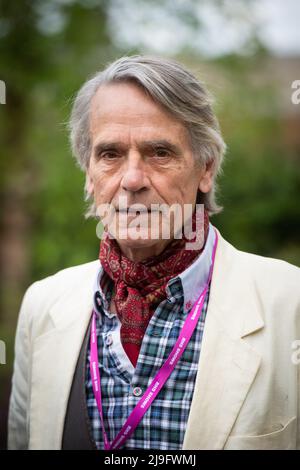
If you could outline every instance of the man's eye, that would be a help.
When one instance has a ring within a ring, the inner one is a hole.
[[[171,156],[170,155],[170,152],[166,149],[161,148],[163,149],[158,149],[155,151],[155,155],[162,158],[167,157]]]
[[[119,156],[116,153],[112,152],[103,152],[99,154],[100,158],[105,159],[111,160],[116,158]]]

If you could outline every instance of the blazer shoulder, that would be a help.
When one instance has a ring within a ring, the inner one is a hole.
[[[277,280],[278,282],[287,281],[291,282],[292,284],[299,283],[300,275],[300,268],[295,265],[283,260],[271,257],[263,256],[240,250],[225,239],[223,237],[218,230],[219,237],[221,242],[222,262],[226,261],[226,265],[230,266],[231,269],[236,269],[239,273],[241,270],[250,274],[252,278],[259,280],[268,279],[272,279],[272,282]]]
[[[300,268],[286,261],[274,258],[262,256],[237,250],[238,255],[250,275],[256,286],[257,291],[272,292],[279,300],[281,296],[285,301],[295,299],[300,304]]]
[[[79,265],[73,266],[60,270],[55,273],[44,278],[36,281],[29,286],[28,290],[32,292],[32,295],[45,295],[49,296],[49,292],[55,292],[58,296],[66,290],[66,288],[75,288],[77,284],[81,284],[88,279],[91,279],[96,273],[97,267],[101,265],[98,259],[94,261],[89,262]]]
[[[23,297],[20,312],[20,316],[27,316],[26,321],[29,325],[29,329],[38,323],[43,323],[45,315],[53,305],[61,299],[69,296],[81,290],[92,288],[93,281],[97,273],[97,269],[100,265],[99,259],[84,264],[68,267],[37,281],[33,282],[27,289]]]
[[[224,238],[220,232],[216,229],[219,235],[220,247],[219,255],[217,250],[217,258],[219,262],[219,268],[221,276],[238,286],[251,286],[252,291],[254,290],[258,296],[269,301],[277,301],[292,302],[294,306],[294,300],[300,307],[300,268],[286,261],[240,250]]]
[[[267,272],[273,273],[276,276],[281,275],[286,275],[291,278],[299,279],[300,273],[300,268],[295,265],[288,262],[284,260],[279,259],[265,256],[258,255],[253,253],[246,252],[236,249],[237,253],[244,262],[247,263],[252,270],[259,275],[260,274],[264,274]]]

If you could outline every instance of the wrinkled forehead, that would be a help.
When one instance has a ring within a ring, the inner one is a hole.
[[[139,87],[133,83],[114,83],[100,86],[91,101],[90,116],[90,131],[93,138],[101,136],[106,139],[109,134],[114,134],[114,138],[120,137],[125,134],[130,135],[139,135],[143,134],[143,138],[162,139],[168,137],[181,141],[185,141],[188,137],[188,133],[185,125],[177,118],[155,101]]]

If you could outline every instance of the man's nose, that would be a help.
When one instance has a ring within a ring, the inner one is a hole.
[[[128,155],[126,163],[125,163],[123,176],[121,182],[121,188],[127,191],[136,192],[148,187],[149,185],[148,179],[146,173],[145,163],[143,162],[142,157],[136,153],[132,153]]]

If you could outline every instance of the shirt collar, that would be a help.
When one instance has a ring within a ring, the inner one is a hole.
[[[176,302],[177,298],[184,297],[183,309],[184,307],[184,313],[187,313],[196,301],[203,289],[207,281],[212,258],[213,247],[216,235],[213,227],[211,223],[209,223],[209,230],[204,249],[189,267],[177,276],[169,280],[166,289],[167,298],[172,303]],[[109,314],[109,306],[111,291],[108,287],[107,283],[112,282],[111,280],[105,281],[103,268],[100,263],[95,277],[93,289],[94,295],[94,306],[96,313],[101,304],[104,309],[105,314],[110,318],[115,316],[115,314]]]
[[[206,242],[203,250],[201,253],[187,269],[174,278],[170,279],[166,288],[166,292],[168,297],[171,302],[175,302],[175,299],[183,295],[184,299],[183,309],[185,314],[189,310],[196,301],[204,288],[208,277],[211,264],[213,248],[216,236],[215,231],[211,223],[209,223],[209,230]],[[178,291],[178,281],[181,282],[182,289]]]

